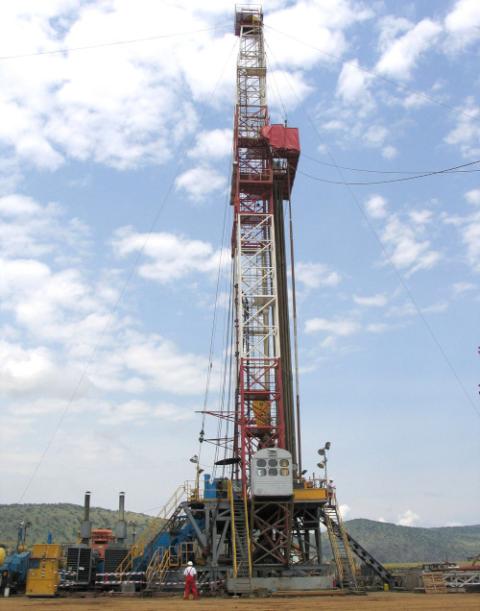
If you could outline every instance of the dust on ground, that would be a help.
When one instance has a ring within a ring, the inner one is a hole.
[[[251,599],[231,598],[204,598],[198,601],[183,601],[180,596],[148,599],[111,597],[105,596],[94,598],[29,599],[22,597],[13,597],[6,599],[0,599],[0,611],[21,611],[25,610],[56,611],[180,611],[188,610],[211,611],[293,611],[309,610],[342,611],[428,611],[475,610],[480,609],[480,594],[427,594],[405,593],[376,593],[365,596],[305,596],[282,598]]]

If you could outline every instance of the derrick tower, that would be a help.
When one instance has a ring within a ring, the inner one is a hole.
[[[223,458],[215,460],[214,475],[204,473],[202,482],[199,455],[190,459],[196,466],[196,484],[180,486],[159,515],[161,521],[153,522],[132,547],[115,574],[121,584],[136,574],[151,592],[173,588],[182,581],[178,571],[189,559],[195,559],[201,588],[210,591],[250,592],[265,589],[359,588],[353,554],[369,565],[382,581],[393,584],[392,575],[346,532],[338,508],[335,492],[324,480],[306,477],[302,468],[298,401],[294,406],[294,395],[298,396],[298,384],[293,385],[284,214],[285,203],[289,203],[300,153],[298,129],[270,123],[266,95],[267,70],[263,34],[263,14],[261,8],[249,5],[236,7],[235,32],[239,39],[231,189],[233,224],[231,237],[233,272],[231,291],[233,310],[230,346],[226,349],[235,360],[229,369],[233,391],[218,411],[207,406],[203,413],[220,418],[217,438],[207,439],[202,426],[199,441],[212,443],[223,450]],[[335,569],[322,561],[321,524],[325,526],[331,546]]]
[[[291,453],[295,469],[298,464],[295,430],[285,248],[283,201],[289,199],[300,151],[298,130],[281,125],[270,125],[266,94],[266,63],[263,34],[263,16],[260,8],[240,7],[236,11],[235,32],[240,39],[237,67],[237,94],[234,124],[233,166],[231,192],[234,215],[232,242],[232,254],[234,258],[234,288],[236,380],[234,443],[234,456],[238,458],[238,473],[244,486],[248,485],[253,454],[259,449],[274,447],[283,448]]]

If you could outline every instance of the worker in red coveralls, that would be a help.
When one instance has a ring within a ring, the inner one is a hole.
[[[199,598],[196,581],[197,573],[192,561],[188,561],[186,569],[184,570],[185,584],[184,595],[184,599],[189,599],[192,593],[195,600]]]

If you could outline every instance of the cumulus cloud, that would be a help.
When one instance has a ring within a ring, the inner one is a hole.
[[[368,90],[368,86],[373,77],[360,67],[357,58],[344,63],[337,82],[336,95],[340,97],[343,101],[349,104],[353,102],[358,103],[359,99],[371,103],[371,99]]]
[[[444,23],[445,29],[448,34],[448,37],[445,46],[447,51],[457,51],[467,46],[480,38],[480,4],[475,0],[457,0],[451,11],[446,15]]]
[[[413,526],[420,520],[420,516],[410,509],[407,509],[406,511],[399,515],[397,520],[397,524],[403,526]]]
[[[376,66],[376,70],[381,74],[395,77],[401,79],[408,79],[423,53],[430,49],[438,37],[442,30],[441,25],[427,18],[426,18],[411,27],[402,35],[394,38],[385,43],[383,53]],[[403,21],[402,26],[406,25]]]
[[[186,237],[165,232],[148,234],[135,232],[130,226],[118,229],[113,240],[114,251],[119,256],[124,257],[134,253],[140,253],[150,262],[140,264],[138,270],[140,275],[163,284],[185,277],[193,273],[211,273],[217,271],[220,265],[226,266],[229,261],[229,254],[227,250],[215,250],[210,243],[199,240],[193,240]]]
[[[462,155],[467,158],[476,157],[480,154],[480,107],[472,96],[468,96],[463,105],[458,107],[453,114],[457,125],[449,132],[445,138],[445,143],[458,147]]]
[[[440,253],[432,248],[430,240],[420,238],[425,224],[431,220],[431,214],[428,210],[413,211],[409,213],[410,224],[401,219],[399,214],[389,213],[386,200],[380,196],[373,196],[367,200],[365,205],[367,213],[374,219],[383,220],[383,226],[380,237],[389,255],[390,260],[398,269],[405,270],[407,277],[420,270],[430,269],[438,263],[441,257]]]
[[[345,31],[355,23],[365,21],[373,16],[372,11],[363,3],[344,0],[332,0],[328,2],[299,2],[273,12],[267,15],[266,23],[271,51],[271,58],[275,68],[277,62],[287,67],[300,68],[311,67],[318,62],[331,63],[344,53],[348,46]],[[298,37],[306,44],[295,43],[287,44],[284,36],[279,35],[276,30]]]
[[[337,336],[347,337],[356,333],[360,330],[360,326],[356,321],[349,319],[340,319],[330,320],[322,318],[307,319],[305,325],[305,333],[310,334],[321,332]]]
[[[188,153],[188,157],[206,157],[215,159],[219,159],[228,156],[232,150],[233,135],[231,129],[214,129],[209,131],[201,131],[196,137],[195,145]]]
[[[376,294],[369,296],[360,296],[354,295],[353,298],[354,302],[358,305],[368,307],[384,307],[387,303],[387,297],[383,294]]]
[[[387,212],[386,208],[387,202],[382,196],[378,195],[372,195],[367,201],[365,205],[367,213],[373,218],[378,219],[383,218],[387,216]]]
[[[296,280],[304,285],[305,288],[310,289],[318,288],[323,286],[328,287],[337,286],[341,281],[341,276],[326,265],[321,263],[305,262],[299,262],[295,267]]]
[[[226,186],[226,180],[225,176],[210,166],[205,166],[201,165],[190,169],[178,176],[175,183],[177,189],[185,191],[191,200],[199,202],[204,201],[209,195],[225,188]]]

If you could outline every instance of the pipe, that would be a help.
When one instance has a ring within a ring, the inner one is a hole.
[[[84,500],[84,522],[89,521],[90,517],[90,498],[91,492],[86,490]]]
[[[119,493],[119,519],[120,521],[124,521],[125,517],[125,491],[124,493],[123,491]]]

